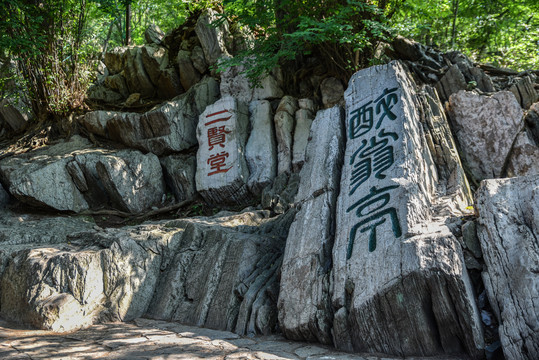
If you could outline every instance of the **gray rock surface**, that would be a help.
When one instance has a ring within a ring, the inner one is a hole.
[[[291,168],[293,145],[293,132],[295,125],[295,113],[298,109],[297,99],[290,96],[284,96],[281,100],[277,109],[274,119],[277,144],[278,166],[278,174],[287,173],[291,173]]]
[[[211,66],[217,63],[218,59],[223,56],[230,56],[229,52],[226,45],[229,34],[228,25],[226,21],[217,27],[210,25],[217,20],[217,15],[215,11],[211,9],[207,9],[202,14],[197,21],[195,29],[197,35],[204,53],[207,64]]]
[[[467,84],[463,74],[457,65],[452,65],[436,85],[436,89],[440,98],[440,100],[444,103],[449,100],[449,98],[452,94],[456,93],[461,90],[467,90]]]
[[[503,91],[498,92],[491,96],[478,95],[472,92],[462,91],[450,96],[448,110],[454,133],[459,144],[463,162],[468,168],[472,176],[476,180],[499,177],[502,172],[503,166],[511,148],[512,144],[523,125],[522,120],[523,112],[512,92]]]
[[[23,129],[26,125],[28,120],[16,107],[9,103],[8,99],[4,99],[0,101],[0,124],[4,123],[9,125],[10,128],[15,131],[19,131]]]
[[[108,88],[117,92],[124,98],[126,98],[129,96],[129,92],[125,79],[122,74],[114,74],[116,75],[112,75],[105,77],[104,81],[104,85]]]
[[[426,131],[425,136],[428,147],[434,161],[438,174],[437,178],[438,196],[450,197],[450,202],[460,211],[465,211],[467,207],[474,203],[469,184],[459,156],[455,142],[442,104],[438,97],[437,92],[433,87],[427,86],[423,86],[420,90],[418,98],[421,105],[420,118],[424,128]]]
[[[90,100],[109,103],[115,103],[120,101],[124,98],[120,93],[113,90],[103,85],[98,84],[94,84],[90,86],[87,92],[87,95]]]
[[[165,181],[169,189],[171,189],[177,202],[180,202],[193,199],[196,194],[196,185],[195,181],[196,165],[196,156],[192,155],[171,155],[160,159],[163,169]]]
[[[249,117],[247,104],[230,97],[226,97],[207,107],[200,116],[196,132],[199,145],[197,157],[196,186],[197,190],[209,204],[242,204],[248,200],[247,182],[249,177],[249,172],[245,158],[245,147],[248,135]]]
[[[342,82],[337,79],[332,77],[328,77],[321,82],[320,86],[320,90],[322,98],[322,102],[325,108],[331,107],[337,104],[342,100],[344,92],[344,88]]]
[[[193,65],[189,52],[184,50],[180,50],[177,56],[177,61],[179,70],[181,85],[186,91],[201,80],[201,76],[199,72]]]
[[[256,213],[246,222],[240,217],[234,217],[218,219],[182,220],[173,224],[184,229],[184,234],[168,269],[161,278],[158,287],[161,291],[157,293],[148,309],[148,316],[153,318],[178,321],[182,323],[232,331],[241,334],[270,333],[276,324],[275,301],[268,298],[272,293],[276,295],[278,285],[277,276],[282,248],[282,242],[276,241],[271,237],[241,233],[234,229],[232,225],[257,225]]]
[[[295,124],[293,144],[292,159],[292,170],[295,172],[300,170],[303,165],[305,158],[305,153],[310,137],[310,132],[312,123],[314,119],[314,115],[311,111],[304,109],[299,109],[295,115]]]
[[[277,158],[275,132],[273,124],[273,114],[271,104],[265,100],[251,102],[249,106],[251,131],[245,150],[245,156],[249,172],[249,177],[247,184],[249,191],[253,194],[260,194],[263,188],[271,183],[276,176],[277,168]]]
[[[250,81],[244,73],[245,68],[242,64],[237,66],[229,67],[221,73],[221,78],[220,89],[222,97],[231,96],[247,103],[258,100],[270,100],[282,97],[284,94],[277,80],[271,75],[266,76],[261,80],[259,85],[255,87]]]
[[[122,64],[123,66],[123,73],[130,93],[139,93],[144,97],[153,97],[156,91],[152,82],[145,68],[142,53],[142,46],[133,46],[128,48],[127,48],[123,56]]]
[[[335,222],[335,211],[340,179],[340,170],[344,149],[344,134],[343,111],[337,107],[318,112],[312,126],[312,140],[307,146],[306,162],[301,171],[299,188],[296,200],[301,206],[290,229],[284,253],[278,306],[280,328],[288,339],[315,341],[327,344],[332,344],[332,314],[330,288],[331,284],[331,251],[333,247]]]
[[[0,175],[4,183],[9,184],[10,193],[19,200],[30,205],[53,208],[57,210],[79,212],[93,208],[98,208],[109,205],[120,210],[137,213],[159,204],[164,193],[164,185],[162,171],[157,156],[132,150],[113,151],[92,148],[88,141],[75,135],[70,141],[4,159],[0,163]]]
[[[199,115],[209,105],[214,103],[219,96],[219,88],[217,82],[212,78],[207,77],[198,84],[194,86],[187,92],[170,101],[166,102],[159,107],[144,114],[100,111],[87,113],[81,121],[84,127],[90,132],[119,142],[131,147],[151,152],[157,155],[161,155],[175,151],[181,151],[196,145],[196,138],[195,134]]]
[[[539,174],[539,148],[533,140],[529,131],[523,129],[517,136],[510,152],[507,164],[507,176],[513,177],[516,176],[522,176]]]
[[[165,192],[164,185],[163,174],[159,160],[157,156],[150,153],[145,155],[137,151],[128,150],[124,150],[111,154],[102,155],[96,165],[96,170],[103,185],[112,203],[113,207],[128,212],[135,213],[139,213],[159,204]]]
[[[192,49],[191,54],[191,59],[194,67],[202,74],[204,74],[208,69],[208,65],[206,62],[203,49],[199,46],[196,46]]]
[[[104,62],[110,74],[113,75],[121,72],[123,68],[124,64],[124,55],[126,48],[121,47],[117,47],[105,53],[104,58]]]
[[[158,25],[152,23],[148,27],[144,33],[144,37],[147,44],[153,44],[160,45],[165,35],[163,31],[160,29]]]
[[[475,358],[482,357],[483,334],[470,280],[465,267],[460,244],[443,223],[444,219],[434,220],[431,206],[434,202],[435,174],[413,98],[414,86],[400,62],[393,62],[387,65],[373,67],[358,72],[352,78],[345,94],[347,142],[337,212],[335,243],[333,250],[333,271],[334,277],[332,303],[334,309],[333,340],[338,348],[357,351],[382,352],[403,356],[466,353]]]
[[[478,232],[486,268],[483,277],[489,300],[500,322],[499,334],[506,359],[535,359],[539,357],[539,306],[536,295],[539,287],[539,279],[537,275],[537,269],[539,262],[539,245],[537,241],[539,234],[539,175],[523,177],[483,181],[476,195],[477,209],[479,213]]]
[[[515,84],[511,86],[509,90],[514,94],[522,108],[527,109],[534,103],[539,99],[539,95],[533,84],[535,79],[535,75],[528,75],[518,80]]]
[[[9,193],[5,190],[1,184],[0,185],[0,209],[2,209],[6,207],[8,203],[9,203],[10,197]]]
[[[21,201],[35,206],[48,207],[58,210],[80,212],[90,207],[71,179],[66,167],[68,161],[72,159],[74,151],[86,148],[90,144],[84,139],[76,136],[72,141],[63,143],[4,159],[0,161],[0,176],[4,184],[8,185],[8,190],[13,196]]]

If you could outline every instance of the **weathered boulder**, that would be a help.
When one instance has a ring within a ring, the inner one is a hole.
[[[161,159],[161,164],[163,168],[165,181],[168,186],[172,191],[175,197],[177,202],[180,202],[192,199],[196,193],[195,175],[196,169],[196,157],[191,155],[171,155]]]
[[[197,21],[195,31],[197,35],[204,53],[207,64],[211,66],[217,63],[218,59],[223,56],[230,56],[229,52],[226,45],[229,35],[228,23],[225,21],[218,26],[212,26],[212,23],[217,20],[217,13],[211,9],[207,9],[202,14]]]
[[[513,144],[507,163],[507,175],[512,177],[517,176],[522,176],[539,174],[539,148],[533,140],[527,130],[523,129],[517,136]]]
[[[200,115],[196,132],[199,146],[197,154],[196,189],[209,204],[238,204],[245,203],[248,199],[247,181],[249,176],[249,171],[245,159],[245,146],[248,134],[249,118],[247,104],[230,97],[225,97],[211,105]]]
[[[161,155],[175,151],[181,151],[196,145],[195,129],[198,122],[198,115],[209,105],[214,103],[219,96],[219,85],[213,78],[207,77],[198,84],[192,87],[189,91],[170,101],[166,102],[159,107],[143,114],[99,111],[87,113],[81,120],[84,127],[91,132],[122,143],[128,146]]]
[[[206,62],[203,49],[199,46],[196,46],[192,49],[191,54],[191,60],[195,69],[199,71],[202,75],[203,74],[208,70],[208,65]]]
[[[117,320],[128,321],[143,315],[151,299],[160,270],[162,254],[179,238],[174,234],[179,231],[175,229],[157,237],[153,228],[141,227],[133,229],[104,232],[89,231],[83,232],[78,231],[63,237],[62,242],[54,244],[26,245],[26,249],[20,250],[13,249],[11,258],[8,262],[0,278],[0,291],[1,313],[5,318],[29,324],[39,328],[61,331],[67,331],[87,326],[99,320]],[[79,229],[87,228],[80,219]]]
[[[452,205],[456,206],[460,211],[464,211],[467,207],[473,203],[473,199],[469,184],[463,168],[451,130],[442,104],[435,89],[430,86],[422,86],[418,94],[418,99],[421,106],[420,117],[423,127],[427,130],[425,134],[426,142],[435,164],[438,175],[437,179],[438,195],[450,197]]]
[[[120,47],[116,47],[110,51],[106,52],[104,56],[104,62],[110,74],[113,75],[119,73],[123,70],[124,64],[124,54],[127,48]]]
[[[218,329],[235,331],[241,334],[267,334],[276,330],[277,314],[278,271],[285,239],[292,215],[269,219],[267,210],[237,214],[222,213],[213,217],[146,224],[118,229],[103,230],[84,218],[45,218],[34,220],[27,216],[10,217],[0,213],[0,314],[5,318],[56,331],[68,331],[102,321],[129,321],[142,315],[163,319],[173,319]]]
[[[465,267],[460,244],[443,223],[444,219],[434,220],[431,206],[434,198],[436,176],[413,98],[414,86],[400,62],[361,70],[353,76],[345,93],[347,142],[337,207],[336,235],[333,250],[333,271],[334,277],[332,303],[334,311],[333,340],[338,348],[357,351],[380,352],[404,356],[466,353],[475,358],[482,357],[483,339],[482,328],[470,280]]]
[[[167,51],[164,47],[153,44],[149,44],[141,47],[141,59],[145,69],[153,85],[157,87],[161,73],[169,64],[169,60]]]
[[[293,133],[295,122],[295,113],[298,109],[298,100],[290,96],[284,96],[280,102],[275,115],[274,119],[277,143],[278,165],[278,174],[287,173],[291,173],[291,168],[293,144]]]
[[[184,50],[180,50],[177,56],[177,60],[179,71],[181,84],[186,91],[201,80],[201,76],[199,72],[194,68],[189,52]]]
[[[105,77],[104,81],[104,85],[108,88],[117,92],[124,98],[126,98],[129,96],[129,92],[125,79],[122,74],[114,74],[116,75],[112,75]]]
[[[526,128],[528,129],[529,133],[535,144],[539,146],[539,102],[532,104],[526,114],[525,119]]]
[[[153,97],[155,94],[155,88],[144,66],[142,54],[142,47],[128,47],[124,53],[123,58],[123,73],[130,93],[140,93],[144,97]]]
[[[222,72],[221,77],[220,89],[222,96],[231,96],[248,103],[252,101],[261,100],[270,100],[283,97],[284,94],[277,80],[270,74],[263,78],[258,86],[254,86],[244,73],[245,68],[242,64],[237,66],[229,67]]]
[[[534,85],[535,76],[525,76],[517,81],[514,85],[512,85],[509,89],[515,96],[521,106],[525,109],[527,109],[534,103],[538,100],[539,96],[538,92],[535,90]]]
[[[295,172],[300,170],[304,163],[305,155],[306,148],[310,138],[310,132],[312,123],[314,119],[314,114],[310,110],[304,109],[299,109],[295,115],[295,124],[293,145],[292,158],[292,170]]]
[[[343,112],[341,108],[335,107],[330,109],[319,111],[313,123],[311,132],[313,139],[307,146],[306,161],[300,173],[300,184],[295,201],[302,206],[290,228],[283,260],[278,307],[280,327],[287,338],[314,341],[331,345],[332,313],[330,288],[331,282],[331,254],[334,240],[335,214],[340,178],[340,168],[343,160],[344,134]]]
[[[72,153],[90,146],[89,142],[80,137],[74,137],[71,141],[40,149],[20,155],[9,157],[0,161],[0,175],[2,182],[8,186],[8,190],[13,196],[21,201],[32,205],[49,207],[59,210],[80,212],[90,207],[71,179],[66,167],[67,163],[72,159]]]
[[[9,125],[10,128],[15,131],[19,131],[25,128],[28,120],[16,107],[9,103],[8,99],[3,99],[0,103],[0,127],[3,123]]]
[[[114,103],[119,102],[124,98],[120,93],[113,90],[103,85],[97,84],[93,84],[88,88],[87,93],[88,98],[91,100],[108,103]]]
[[[320,92],[322,97],[322,101],[325,108],[331,107],[337,104],[342,100],[344,92],[344,88],[342,82],[337,79],[332,77],[328,77],[321,82],[320,87]]]
[[[253,194],[259,195],[263,188],[271,183],[276,176],[277,168],[277,159],[275,133],[273,122],[273,114],[271,104],[265,100],[251,102],[249,107],[250,117],[251,132],[245,148],[245,156],[249,172],[249,177],[247,184],[249,191]]]
[[[124,150],[111,154],[102,155],[96,165],[96,170],[103,185],[112,203],[113,207],[127,212],[138,213],[148,209],[160,203],[164,194],[164,181],[161,166],[157,156],[151,153],[144,155],[138,151]]]
[[[183,323],[231,331],[241,334],[269,333],[275,330],[276,320],[275,298],[278,291],[278,270],[281,262],[283,239],[240,232],[236,229],[247,226],[257,226],[263,218],[259,216],[263,213],[247,213],[236,216],[218,216],[211,218],[175,221],[167,225],[184,229],[182,238],[175,254],[156,287],[161,290],[156,293],[148,309],[147,315],[152,318],[179,321]]]
[[[436,89],[440,98],[440,100],[444,103],[449,100],[449,98],[452,94],[456,93],[461,90],[467,90],[467,84],[463,74],[457,65],[452,65],[436,85]]]
[[[512,93],[507,91],[498,92],[491,96],[478,95],[472,92],[461,91],[450,96],[448,110],[454,134],[459,144],[463,162],[468,168],[475,181],[490,178],[499,177],[502,172],[503,166],[515,139],[522,126],[523,111]]]
[[[477,207],[479,214],[478,233],[486,266],[483,277],[489,300],[500,322],[499,333],[506,360],[539,358],[539,305],[537,301],[537,294],[539,290],[539,279],[537,272],[539,261],[539,245],[537,240],[539,236],[539,175],[523,177],[483,181],[476,195]]]
[[[147,44],[153,44],[160,45],[165,35],[163,31],[156,24],[152,23],[148,27],[144,33],[145,40]]]
[[[9,193],[5,190],[1,184],[0,185],[0,209],[1,209],[5,208],[8,203],[9,203],[10,197]]]
[[[145,155],[135,150],[112,151],[92,148],[88,141],[75,135],[69,142],[62,143],[8,158],[0,161],[0,175],[4,183],[9,185],[10,193],[19,200],[30,205],[53,208],[57,210],[79,212],[92,208],[98,208],[109,205],[120,210],[136,213],[141,212],[160,203],[164,194],[164,185],[161,167],[157,156],[150,154]]]

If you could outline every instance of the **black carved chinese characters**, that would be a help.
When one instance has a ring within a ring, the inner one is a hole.
[[[348,196],[352,198],[359,188],[368,187],[371,179],[383,179],[387,176],[386,172],[394,165],[395,157],[393,144],[400,138],[397,133],[384,129],[384,122],[389,121],[398,121],[399,119],[392,109],[398,102],[398,88],[387,88],[373,101],[369,101],[352,110],[349,115],[348,140],[360,140],[360,145],[353,153],[347,165],[351,167],[350,185],[348,191]],[[389,220],[395,238],[399,238],[403,235],[396,209],[390,205],[392,191],[400,185],[392,185],[382,187],[373,186],[369,188],[368,194],[359,198],[350,206],[346,210],[347,214],[354,211],[358,221],[350,229],[346,258],[351,259],[357,232],[369,234],[368,245],[368,252],[376,251],[377,241],[377,228]],[[373,128],[375,132],[371,135]]]

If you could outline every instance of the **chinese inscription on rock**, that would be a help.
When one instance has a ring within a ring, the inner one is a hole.
[[[392,191],[400,185],[376,186],[370,186],[370,180],[377,179],[385,179],[387,176],[386,172],[394,165],[395,156],[393,143],[399,139],[399,135],[395,132],[386,130],[384,126],[386,122],[399,121],[398,116],[391,110],[399,102],[398,88],[386,88],[375,100],[369,101],[351,110],[349,114],[348,131],[348,139],[359,145],[352,154],[349,161],[345,166],[351,166],[349,182],[348,195],[354,202],[346,209],[347,213],[355,213],[357,219],[351,229],[349,235],[347,251],[347,259],[351,258],[358,233],[368,233],[368,251],[373,252],[377,245],[377,227],[389,221],[395,238],[402,237],[402,232],[397,211],[390,203]],[[355,192],[365,194],[363,187],[368,189],[367,195],[359,196]]]

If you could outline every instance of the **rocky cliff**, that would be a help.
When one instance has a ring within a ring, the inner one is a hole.
[[[305,98],[286,93],[278,68],[254,89],[237,66],[217,75],[212,69],[222,56],[234,56],[238,42],[225,23],[220,27],[207,27],[215,14],[208,10],[183,37],[149,32],[145,46],[116,49],[105,55],[105,68],[88,96],[102,107],[76,119],[80,132],[67,139],[22,152],[6,144],[0,153],[0,316],[42,328],[67,331],[105,320],[129,321],[142,316],[252,335],[282,332],[287,338],[331,344],[340,350],[408,356],[456,355],[479,359],[505,355],[507,359],[539,359],[539,309],[537,305],[539,253],[539,107],[536,75],[476,65],[460,53],[442,53],[398,37],[391,46],[394,61],[356,72],[346,86],[333,77],[305,79],[316,88]],[[1,127],[15,126],[21,118],[5,111],[0,112]],[[121,226],[109,218],[126,218]]]

